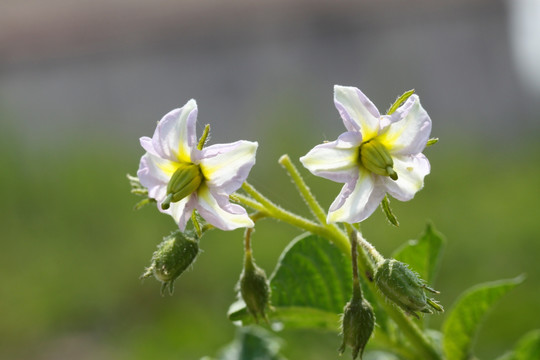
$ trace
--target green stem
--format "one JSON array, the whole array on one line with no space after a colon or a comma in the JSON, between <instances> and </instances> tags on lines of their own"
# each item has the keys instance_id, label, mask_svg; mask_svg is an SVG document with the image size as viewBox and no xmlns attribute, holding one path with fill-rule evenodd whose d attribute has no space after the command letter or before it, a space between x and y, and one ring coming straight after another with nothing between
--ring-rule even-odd
<instances>
[{"instance_id":1,"label":"green stem","mask_svg":"<svg viewBox=\"0 0 540 360\"><path fill-rule=\"evenodd\" d=\"M325 226L320 225L284 209L275 204L259 192L251 185L246 182L242 186L243 190L247 192L254 199L251 199L240 194L234 194L232 199L253 208L254 209L267 214L270 216L315 234L319 235L328 239L336 239L336 237L332 235L333 232ZM336 245L349 254L350 249L347 237L342 237L335 241Z\"/></svg>"},{"instance_id":2,"label":"green stem","mask_svg":"<svg viewBox=\"0 0 540 360\"><path fill-rule=\"evenodd\" d=\"M305 182L304 181L299 172L292 162L289 156L286 154L279 159L279 164L283 166L288 172L311 212L314 214L321 224L326 224L326 214L324 210L320 205Z\"/></svg>"},{"instance_id":3,"label":"green stem","mask_svg":"<svg viewBox=\"0 0 540 360\"><path fill-rule=\"evenodd\" d=\"M357 261L358 253L358 242L356 236L350 236L351 248L351 254L352 272L353 278L352 297L353 301L362 301L362 291L360 285L359 277L358 272L358 259Z\"/></svg>"}]
</instances>

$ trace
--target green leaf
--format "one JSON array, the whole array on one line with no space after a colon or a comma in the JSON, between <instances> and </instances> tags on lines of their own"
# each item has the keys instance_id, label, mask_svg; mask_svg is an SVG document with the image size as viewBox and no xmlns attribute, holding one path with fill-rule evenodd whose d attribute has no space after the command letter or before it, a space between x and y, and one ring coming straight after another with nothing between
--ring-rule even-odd
<instances>
[{"instance_id":1,"label":"green leaf","mask_svg":"<svg viewBox=\"0 0 540 360\"><path fill-rule=\"evenodd\" d=\"M325 239L312 234L306 234L298 237L289 244L282 254L275 270L270 279L272 294L271 302L274 306L301 307L313 308L334 313L341 313L345 304L349 301L351 294L352 280L350 260L335 246Z\"/></svg>"},{"instance_id":2,"label":"green leaf","mask_svg":"<svg viewBox=\"0 0 540 360\"><path fill-rule=\"evenodd\" d=\"M424 233L419 240L410 240L395 251L392 257L399 261L407 264L424 280L430 285L433 281L439 265L443 249L445 244L445 240L443 236L435 230L432 224L428 223Z\"/></svg>"},{"instance_id":3,"label":"green leaf","mask_svg":"<svg viewBox=\"0 0 540 360\"><path fill-rule=\"evenodd\" d=\"M486 314L503 295L523 281L524 276L520 276L513 279L496 281L477 285L471 288L462 294L448 315L443 326L443 351L447 360L465 360L471 358L473 341L481 323Z\"/></svg>"},{"instance_id":4,"label":"green leaf","mask_svg":"<svg viewBox=\"0 0 540 360\"><path fill-rule=\"evenodd\" d=\"M499 360L523 360L540 359L540 329L531 331L521 338L513 351L497 359Z\"/></svg>"},{"instance_id":5,"label":"green leaf","mask_svg":"<svg viewBox=\"0 0 540 360\"><path fill-rule=\"evenodd\" d=\"M540 329L537 329L530 332L523 337L522 338L517 345L515 351L515 360L519 360L540 359Z\"/></svg>"},{"instance_id":6,"label":"green leaf","mask_svg":"<svg viewBox=\"0 0 540 360\"><path fill-rule=\"evenodd\" d=\"M220 354L216 360L251 360L255 359L260 360L285 360L285 358L279 354L280 349L282 345L282 340L262 328L254 326L248 326L250 327L238 328L235 340L220 352ZM210 360L210 358L204 358L201 360Z\"/></svg>"}]
</instances>

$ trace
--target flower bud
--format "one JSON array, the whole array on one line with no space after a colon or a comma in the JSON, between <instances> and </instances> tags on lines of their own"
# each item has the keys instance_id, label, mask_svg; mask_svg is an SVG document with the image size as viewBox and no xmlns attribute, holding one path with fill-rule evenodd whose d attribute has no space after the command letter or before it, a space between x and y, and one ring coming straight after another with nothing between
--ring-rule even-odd
<instances>
[{"instance_id":1,"label":"flower bud","mask_svg":"<svg viewBox=\"0 0 540 360\"><path fill-rule=\"evenodd\" d=\"M169 293L172 294L174 287L174 281L193 263L199 252L199 247L197 241L178 230L165 237L154 253L151 260L151 264L140 278L145 278L154 275L155 278L162 283L161 293L162 295L167 287L169 287Z\"/></svg>"},{"instance_id":2,"label":"flower bud","mask_svg":"<svg viewBox=\"0 0 540 360\"><path fill-rule=\"evenodd\" d=\"M384 176L389 176L393 180L397 180L398 176L393 167L393 160L385 146L376 139L371 139L361 145L359 157L363 166L373 173Z\"/></svg>"},{"instance_id":3,"label":"flower bud","mask_svg":"<svg viewBox=\"0 0 540 360\"><path fill-rule=\"evenodd\" d=\"M407 265L394 259L387 259L378 265L375 275L375 281L379 289L388 299L401 308L407 313L419 318L415 311L427 313L433 313L433 310L440 312L444 311L443 307L432 299L426 297L425 290L438 294L438 292L426 286L423 280L419 278L417 274L409 269Z\"/></svg>"},{"instance_id":4,"label":"flower bud","mask_svg":"<svg viewBox=\"0 0 540 360\"><path fill-rule=\"evenodd\" d=\"M352 348L352 358L356 359L359 354L361 359L365 347L373 331L375 322L375 318L373 310L371 306L366 300L361 297L352 296L354 297L346 304L342 318L342 330L343 342L339 350L340 355L342 355L347 345Z\"/></svg>"},{"instance_id":5,"label":"flower bud","mask_svg":"<svg viewBox=\"0 0 540 360\"><path fill-rule=\"evenodd\" d=\"M257 323L259 315L267 321L265 310L269 304L270 294L270 287L265 272L254 263L250 253L246 253L244 268L240 277L239 284L240 292L241 296L244 301L249 312L254 318Z\"/></svg>"},{"instance_id":6,"label":"flower bud","mask_svg":"<svg viewBox=\"0 0 540 360\"><path fill-rule=\"evenodd\" d=\"M178 202L192 193L197 190L203 180L203 176L198 165L192 164L185 164L187 165L182 165L175 171L170 180L167 187L167 196L162 204L162 208L165 210L169 208L171 203Z\"/></svg>"}]
</instances>

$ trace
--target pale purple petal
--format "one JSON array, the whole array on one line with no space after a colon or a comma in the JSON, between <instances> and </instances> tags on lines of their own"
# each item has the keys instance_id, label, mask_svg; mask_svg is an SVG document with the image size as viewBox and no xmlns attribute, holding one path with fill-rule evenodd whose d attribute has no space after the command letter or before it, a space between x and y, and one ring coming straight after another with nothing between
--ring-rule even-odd
<instances>
[{"instance_id":1,"label":"pale purple petal","mask_svg":"<svg viewBox=\"0 0 540 360\"><path fill-rule=\"evenodd\" d=\"M358 171L358 159L359 147L362 141L362 135L358 132L345 132L335 141L321 144L316 146L300 159L304 167L315 175L334 181L342 183L346 183L357 177Z\"/></svg>"},{"instance_id":2,"label":"pale purple petal","mask_svg":"<svg viewBox=\"0 0 540 360\"><path fill-rule=\"evenodd\" d=\"M144 136L139 139L140 141L140 143L144 150L156 157L164 157L159 153L154 149L154 147L153 142L151 138Z\"/></svg>"},{"instance_id":3,"label":"pale purple petal","mask_svg":"<svg viewBox=\"0 0 540 360\"><path fill-rule=\"evenodd\" d=\"M240 188L243 183L246 179L251 169L255 163L255 157L258 143L241 140L233 143L225 144L217 144L203 148L200 154L200 167L208 186L212 189L219 189L228 194L230 194Z\"/></svg>"},{"instance_id":4,"label":"pale purple petal","mask_svg":"<svg viewBox=\"0 0 540 360\"><path fill-rule=\"evenodd\" d=\"M427 158L422 154L415 155L393 156L394 163L393 167L399 178L395 181L387 177L380 177L388 193L395 198L401 201L407 201L412 199L416 193L423 188L425 176L430 173L430 164Z\"/></svg>"},{"instance_id":5,"label":"pale purple petal","mask_svg":"<svg viewBox=\"0 0 540 360\"><path fill-rule=\"evenodd\" d=\"M421 105L417 95L411 95L404 104L397 109L395 113L385 118L389 123L386 128L382 130L378 139L385 145L392 155L412 155L420 153L425 147L431 132L432 123L430 117Z\"/></svg>"},{"instance_id":6,"label":"pale purple petal","mask_svg":"<svg viewBox=\"0 0 540 360\"><path fill-rule=\"evenodd\" d=\"M191 152L197 145L196 131L197 105L195 100L191 99L181 108L173 110L164 116L159 122L152 139L153 146L156 152L162 157L172 161L191 162Z\"/></svg>"},{"instance_id":7,"label":"pale purple petal","mask_svg":"<svg viewBox=\"0 0 540 360\"><path fill-rule=\"evenodd\" d=\"M372 174L367 170L360 168L358 179L345 184L338 196L330 207L327 219L328 223L338 222L355 223L363 221L371 215L380 203L385 194L384 190L379 183L378 177Z\"/></svg>"},{"instance_id":8,"label":"pale purple petal","mask_svg":"<svg viewBox=\"0 0 540 360\"><path fill-rule=\"evenodd\" d=\"M173 173L169 170L174 168L174 163L168 160L155 156L150 153L147 153L141 157L139 168L137 175L142 186L148 189L148 193L149 197L155 199L159 202L165 198L167 185L172 174Z\"/></svg>"},{"instance_id":9,"label":"pale purple petal","mask_svg":"<svg viewBox=\"0 0 540 360\"><path fill-rule=\"evenodd\" d=\"M206 184L202 184L197 193L198 201L196 208L200 215L210 224L222 230L233 230L242 227L253 227L254 223L249 217L245 209L240 206L229 202L229 196L224 193L211 191Z\"/></svg>"},{"instance_id":10,"label":"pale purple petal","mask_svg":"<svg viewBox=\"0 0 540 360\"><path fill-rule=\"evenodd\" d=\"M334 103L342 118L345 126L348 131L354 131L361 132L365 141L370 139L378 134L380 113L374 105L358 88L334 85Z\"/></svg>"}]
</instances>

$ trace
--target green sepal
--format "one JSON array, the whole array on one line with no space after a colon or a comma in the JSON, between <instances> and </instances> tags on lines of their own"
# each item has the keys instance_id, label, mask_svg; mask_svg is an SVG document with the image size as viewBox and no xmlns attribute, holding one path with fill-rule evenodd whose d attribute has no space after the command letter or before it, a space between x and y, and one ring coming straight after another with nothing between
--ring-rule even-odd
<instances>
[{"instance_id":1,"label":"green sepal","mask_svg":"<svg viewBox=\"0 0 540 360\"><path fill-rule=\"evenodd\" d=\"M134 205L134 210L138 210L148 204L156 202L155 199L148 197L148 190L142 186L137 176L133 176L127 173L126 176L129 181L131 189L130 192L135 195L146 197Z\"/></svg>"},{"instance_id":2,"label":"green sepal","mask_svg":"<svg viewBox=\"0 0 540 360\"><path fill-rule=\"evenodd\" d=\"M431 146L439 142L439 138L431 138L427 141L426 146L427 147Z\"/></svg>"},{"instance_id":3,"label":"green sepal","mask_svg":"<svg viewBox=\"0 0 540 360\"><path fill-rule=\"evenodd\" d=\"M205 129L204 127L203 133L200 139L199 140L197 147L198 150L202 150L208 138L209 133L210 129L210 125L208 124L206 124Z\"/></svg>"},{"instance_id":4,"label":"green sepal","mask_svg":"<svg viewBox=\"0 0 540 360\"><path fill-rule=\"evenodd\" d=\"M414 94L415 91L416 90L412 89L405 92L395 100L395 101L387 111L387 115L390 115L394 113L410 96Z\"/></svg>"},{"instance_id":5,"label":"green sepal","mask_svg":"<svg viewBox=\"0 0 540 360\"><path fill-rule=\"evenodd\" d=\"M381 208L383 211L387 219L390 223L391 224L397 227L399 227L399 223L396 216L395 216L390 207L390 201L387 194L386 194L381 203Z\"/></svg>"}]
</instances>

